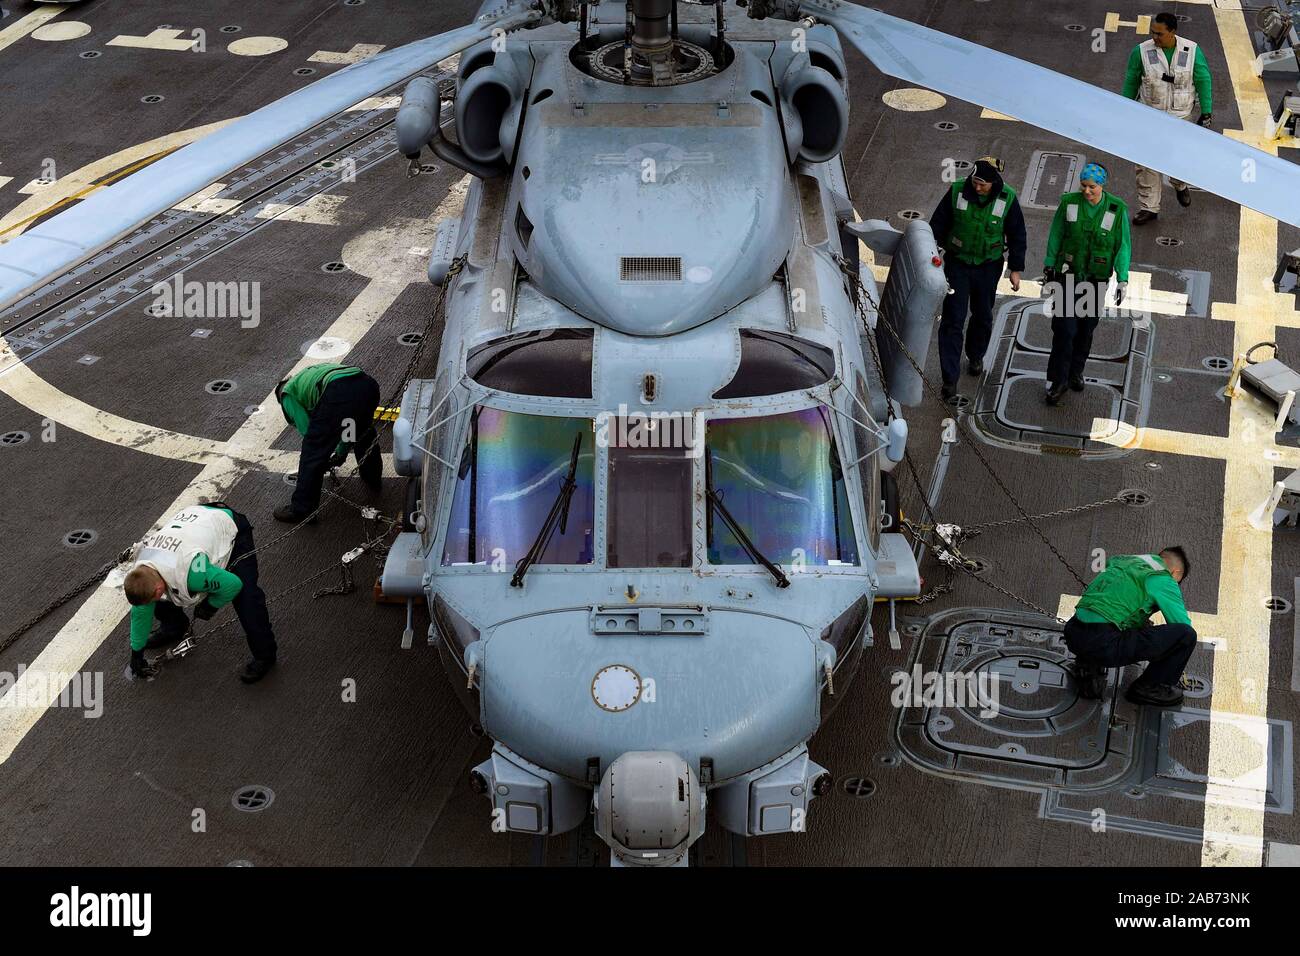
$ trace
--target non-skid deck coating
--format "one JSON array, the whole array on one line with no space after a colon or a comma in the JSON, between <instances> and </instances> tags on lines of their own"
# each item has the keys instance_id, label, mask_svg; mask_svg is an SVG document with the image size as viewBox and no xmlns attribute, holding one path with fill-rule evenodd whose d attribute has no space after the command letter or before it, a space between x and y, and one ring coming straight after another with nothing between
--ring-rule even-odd
<instances>
[{"instance_id":1,"label":"non-skid deck coating","mask_svg":"<svg viewBox=\"0 0 1300 956\"><path fill-rule=\"evenodd\" d=\"M991 441L979 447L1031 514L1099 500L1129 489L1147 493L1142 507L1110 505L1041 524L1066 559L1087 578L1097 556L1184 544L1196 566L1184 590L1202 641L1188 668L1197 688L1178 713L1145 712L1112 695L1103 706L1078 701L1050 624L970 577L925 606L900 605L901 648L891 649L883 612L857 678L811 747L836 778L834 793L814 803L808 834L738 842L713 825L692 856L701 864L1049 865L1266 864L1300 843L1294 808L1295 628L1300 531L1259 532L1246 519L1276 480L1300 464L1296 436L1274 438L1258 405L1225 401L1223 360L1261 339L1277 339L1285 359L1300 360L1300 312L1267 289L1277 250L1300 246L1300 234L1199 191L1186 211L1168 193L1160 221L1134 233L1134 289L1152 306L1149 329L1119 323L1099 330L1088 391L1054 411L1039 400L1047 327L1037 298L1004 296L985 379L962 378L965 421ZM0 707L0 864L601 864L609 857L589 828L546 842L491 832L486 801L469 791L467 770L488 753L427 645L399 650L403 611L360 594L310 597L329 577L272 605L282 664L262 685L246 688L233 677L246 652L232 628L145 687L125 682L126 623L99 626L95 591L71 601L0 656L0 671L62 660L104 676L103 716L50 707L31 725ZM124 300L71 337L51 326L53 344L0 378L0 435L26 434L0 446L5 555L0 584L3 631L108 560L176 502L222 480L212 455L238 450L247 467L226 498L253 519L260 542L282 533L269 512L287 499L298 443L265 404L277 380L322 335L392 389L411 355L400 337L423 328L436 296L421 274L438 217L454 211L463 187L455 170L436 168L411 181L395 157L327 186L324 213L274 218L185 272L186 279L260 282L261 323L147 316L148 296ZM92 2L53 12L17 0L0 0L10 17L0 21L0 137L0 235L11 235L98 181L337 69L358 44L393 46L467 22L477 1L245 5L214 0L180 20L174 4ZM863 219L931 211L944 189L944 167L997 153L1023 197L1031 246L1026 278L1037 278L1056 197L1087 159L1107 162L1113 190L1137 206L1131 165L954 100L926 112L895 111L881 97L898 88L850 52L852 127L844 155L856 206ZM1142 11L1110 3L886 2L880 8L1117 90ZM1253 16L1221 3L1168 3L1206 53L1215 79L1215 125L1253 143L1263 134L1260 112L1286 85L1251 75ZM983 577L1054 613L1070 611L1080 586L1023 523L971 538L964 551L987 565ZM893 706L894 673L968 659L1004 674L1007 718ZM262 559L262 584L271 596L335 562L366 533L357 511L335 501L321 524L304 528ZM971 526L1016 515L965 443L958 446L938 508L942 520ZM911 413L913 459L927 473L948 411L930 404ZM205 31L206 53L121 45L159 30ZM91 27L73 40L29 36L33 17ZM235 791L255 783L275 792L268 808L251 814L234 808ZM227 44L260 36L288 41L277 53L241 57ZM401 483L391 479L378 506L392 514L401 507ZM919 517L919 496L901 470L905 511ZM86 547L64 545L67 533L94 532ZM1106 53L1090 52L1095 28L1106 34ZM57 181L19 192L47 174L49 158ZM926 584L944 579L930 559Z\"/></svg>"}]
</instances>

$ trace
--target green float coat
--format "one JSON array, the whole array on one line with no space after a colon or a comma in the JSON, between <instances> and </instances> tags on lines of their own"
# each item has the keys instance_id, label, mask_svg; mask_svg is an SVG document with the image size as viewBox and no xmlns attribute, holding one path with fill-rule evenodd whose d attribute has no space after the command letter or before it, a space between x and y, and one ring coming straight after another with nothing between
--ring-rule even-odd
<instances>
[{"instance_id":1,"label":"green float coat","mask_svg":"<svg viewBox=\"0 0 1300 956\"><path fill-rule=\"evenodd\" d=\"M1119 282L1127 282L1131 252L1127 206L1121 198L1105 192L1097 204L1090 204L1080 191L1063 194L1051 227L1044 262L1047 268L1061 268L1069 264L1071 272L1079 278L1100 281L1109 279L1113 271Z\"/></svg>"},{"instance_id":2,"label":"green float coat","mask_svg":"<svg viewBox=\"0 0 1300 956\"><path fill-rule=\"evenodd\" d=\"M1162 559L1157 555L1112 556L1103 572L1088 585L1076 608L1076 616L1084 623L1110 623L1123 630L1146 626L1153 611L1159 609L1168 624L1190 624L1180 589Z\"/></svg>"},{"instance_id":3,"label":"green float coat","mask_svg":"<svg viewBox=\"0 0 1300 956\"><path fill-rule=\"evenodd\" d=\"M971 203L963 195L964 181L952 185L950 193L953 213L953 222L947 241L954 255L961 261L971 265L978 265L1003 258L1005 250L1005 219L1017 195L1012 188L1004 184L1000 193L985 203Z\"/></svg>"}]
</instances>

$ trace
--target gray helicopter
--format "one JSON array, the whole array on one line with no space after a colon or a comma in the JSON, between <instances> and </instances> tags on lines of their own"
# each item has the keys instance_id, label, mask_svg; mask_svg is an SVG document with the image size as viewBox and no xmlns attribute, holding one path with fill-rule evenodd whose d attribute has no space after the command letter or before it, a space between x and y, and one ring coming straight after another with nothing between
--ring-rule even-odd
<instances>
[{"instance_id":1,"label":"gray helicopter","mask_svg":"<svg viewBox=\"0 0 1300 956\"><path fill-rule=\"evenodd\" d=\"M870 635L872 597L918 594L917 563L900 533L882 533L882 477L903 455L907 425L890 414L884 394L919 391L914 372L888 350L881 381L858 312L854 279L877 291L857 262L860 237L904 263L886 296L895 330L922 353L946 284L932 233L923 222L900 234L883 223L855 224L840 154L849 120L843 55L833 29L813 25L800 49L788 43L789 23L750 21L728 35L723 7L682 7L666 1L578 11L579 23L538 27L522 42L486 41L461 57L455 99L456 144L439 129L440 91L428 77L412 82L397 115L398 146L417 169L422 146L475 175L461 219L442 223L429 269L436 284L458 269L446 292L447 327L435 378L411 383L393 434L397 472L419 477L419 529L398 539L383 577L386 594L427 596L444 665L496 748L472 776L503 829L549 835L583 824L594 801L596 829L622 863L673 864L703 832L707 793L720 825L740 835L796 831L831 777L808 757L806 742L849 681Z\"/></svg>"},{"instance_id":2,"label":"gray helicopter","mask_svg":"<svg viewBox=\"0 0 1300 956\"><path fill-rule=\"evenodd\" d=\"M495 746L471 781L491 801L493 829L549 836L593 821L617 865L681 865L711 816L728 832L752 836L805 830L811 801L831 784L806 747L871 645L874 602L919 594L918 565L900 533L890 473L907 449L905 410L923 395L919 373L946 285L935 237L921 220L901 231L855 214L840 154L849 124L843 37L886 73L988 107L1182 179L1292 224L1300 224L1300 176L1291 164L1073 79L843 0L752 0L740 2L487 0L473 24L378 55L280 100L127 178L0 247L0 304L8 304L100 250L146 219L350 105L461 52L454 90L421 76L409 82L396 121L399 150L417 167L424 148L474 176L461 217L441 224L429 263L429 280L444 287L446 329L433 375L410 382L392 431L395 469L409 480L410 524L388 553L384 593L428 602L433 642L459 695ZM858 257L861 243L892 261L883 291ZM441 129L443 99L454 98L455 141Z\"/></svg>"}]
</instances>

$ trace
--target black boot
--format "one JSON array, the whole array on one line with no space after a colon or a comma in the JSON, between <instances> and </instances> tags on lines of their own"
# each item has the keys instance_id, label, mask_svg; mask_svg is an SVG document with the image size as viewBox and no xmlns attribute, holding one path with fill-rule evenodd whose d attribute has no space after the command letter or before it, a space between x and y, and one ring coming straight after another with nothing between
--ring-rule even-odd
<instances>
[{"instance_id":1,"label":"black boot","mask_svg":"<svg viewBox=\"0 0 1300 956\"><path fill-rule=\"evenodd\" d=\"M951 402L957 393L957 387L955 383L942 382L941 393L942 399L946 402Z\"/></svg>"},{"instance_id":2,"label":"black boot","mask_svg":"<svg viewBox=\"0 0 1300 956\"><path fill-rule=\"evenodd\" d=\"M1139 680L1130 686L1125 695L1128 700L1139 705L1148 705L1160 707L1167 707L1179 705L1183 702L1184 696L1182 690L1171 685L1155 684L1144 685Z\"/></svg>"},{"instance_id":3,"label":"black boot","mask_svg":"<svg viewBox=\"0 0 1300 956\"><path fill-rule=\"evenodd\" d=\"M274 520L292 524L298 524L306 521L314 524L316 520L315 516L309 513L301 513L294 511L292 505L287 505L276 509L273 513Z\"/></svg>"},{"instance_id":4,"label":"black boot","mask_svg":"<svg viewBox=\"0 0 1300 956\"><path fill-rule=\"evenodd\" d=\"M1080 697L1089 700L1100 700L1104 696L1108 681L1108 670L1085 662L1081 660L1076 660L1075 667L1075 673Z\"/></svg>"},{"instance_id":5,"label":"black boot","mask_svg":"<svg viewBox=\"0 0 1300 956\"><path fill-rule=\"evenodd\" d=\"M1072 391L1081 392L1085 390L1085 384L1082 374L1078 375L1071 375L1069 381L1069 387Z\"/></svg>"},{"instance_id":6,"label":"black boot","mask_svg":"<svg viewBox=\"0 0 1300 956\"><path fill-rule=\"evenodd\" d=\"M1188 207L1191 205L1192 199L1190 188L1185 186L1184 188L1176 190L1177 199L1181 206Z\"/></svg>"},{"instance_id":7,"label":"black boot","mask_svg":"<svg viewBox=\"0 0 1300 956\"><path fill-rule=\"evenodd\" d=\"M1062 402L1067 386L1066 382L1058 385L1049 385L1045 395L1045 403L1050 406L1059 406Z\"/></svg>"},{"instance_id":8,"label":"black boot","mask_svg":"<svg viewBox=\"0 0 1300 956\"><path fill-rule=\"evenodd\" d=\"M1144 225L1159 218L1157 213L1147 210L1140 210L1132 220L1133 224L1139 226Z\"/></svg>"},{"instance_id":9,"label":"black boot","mask_svg":"<svg viewBox=\"0 0 1300 956\"><path fill-rule=\"evenodd\" d=\"M973 360L968 361L968 371L970 375L978 377L982 375L984 371L983 361Z\"/></svg>"},{"instance_id":10,"label":"black boot","mask_svg":"<svg viewBox=\"0 0 1300 956\"><path fill-rule=\"evenodd\" d=\"M253 658L246 663L239 673L240 680L246 684L251 684L259 681L273 668L276 662L273 658L268 660Z\"/></svg>"}]
</instances>

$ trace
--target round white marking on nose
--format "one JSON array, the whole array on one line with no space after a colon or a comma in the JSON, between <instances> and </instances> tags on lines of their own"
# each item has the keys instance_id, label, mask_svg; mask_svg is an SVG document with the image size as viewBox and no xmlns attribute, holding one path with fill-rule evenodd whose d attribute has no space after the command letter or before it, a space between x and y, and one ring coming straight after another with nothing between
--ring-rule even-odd
<instances>
[{"instance_id":1,"label":"round white marking on nose","mask_svg":"<svg viewBox=\"0 0 1300 956\"><path fill-rule=\"evenodd\" d=\"M592 697L597 705L608 712L621 712L633 706L639 698L642 687L640 678L634 670L623 665L611 665L599 671L594 677L591 687Z\"/></svg>"}]
</instances>

